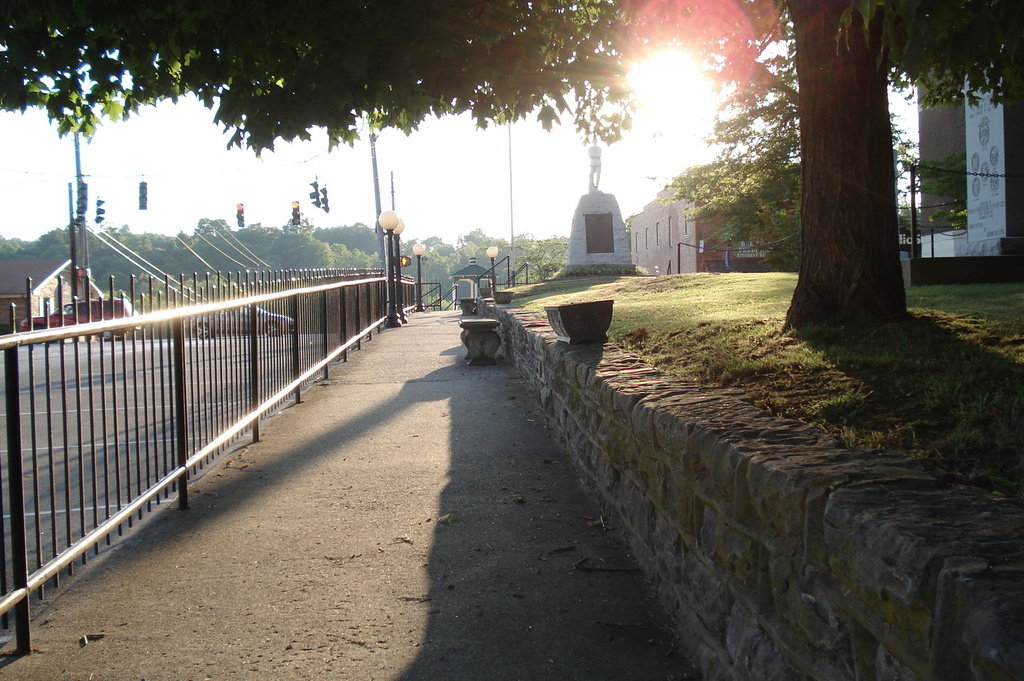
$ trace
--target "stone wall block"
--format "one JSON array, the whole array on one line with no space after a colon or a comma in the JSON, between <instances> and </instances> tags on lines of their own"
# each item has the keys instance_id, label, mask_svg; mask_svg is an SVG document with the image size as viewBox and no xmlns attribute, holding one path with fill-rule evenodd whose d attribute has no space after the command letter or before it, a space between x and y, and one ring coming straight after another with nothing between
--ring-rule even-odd
<instances>
[{"instance_id":1,"label":"stone wall block","mask_svg":"<svg viewBox=\"0 0 1024 681\"><path fill-rule=\"evenodd\" d=\"M646 452L652 452L655 446L654 433L654 411L642 400L636 404L630 414L629 428L633 433L637 447Z\"/></svg>"},{"instance_id":2,"label":"stone wall block","mask_svg":"<svg viewBox=\"0 0 1024 681\"><path fill-rule=\"evenodd\" d=\"M685 592L689 605L689 612L693 614L710 637L716 639L724 648L727 619L732 607L732 598L719 577L719 573L697 552L690 551L685 553L682 560L682 575L687 588Z\"/></svg>"},{"instance_id":3,"label":"stone wall block","mask_svg":"<svg viewBox=\"0 0 1024 681\"><path fill-rule=\"evenodd\" d=\"M685 545L677 526L667 514L660 512L654 516L653 531L649 545L655 557L654 573L659 577L656 583L664 581L679 586L682 572Z\"/></svg>"},{"instance_id":4,"label":"stone wall block","mask_svg":"<svg viewBox=\"0 0 1024 681\"><path fill-rule=\"evenodd\" d=\"M620 492L616 496L622 500L620 505L625 517L638 541L636 541L637 546L641 547L646 544L653 533L654 519L654 508L646 492L646 481L634 471L629 471L622 474Z\"/></svg>"},{"instance_id":5,"label":"stone wall block","mask_svg":"<svg viewBox=\"0 0 1024 681\"><path fill-rule=\"evenodd\" d=\"M784 451L774 448L767 448L760 453L748 457L749 464L743 469L751 511L763 525L780 534L799 536L803 531L806 521L805 514L808 494L815 490L828 489L845 480L845 476L822 474L817 464L824 453L818 450L802 451L797 449Z\"/></svg>"},{"instance_id":6,"label":"stone wall block","mask_svg":"<svg viewBox=\"0 0 1024 681\"><path fill-rule=\"evenodd\" d=\"M1006 681L1024 679L1024 561L1024 556L999 566L976 558L949 559L940 577L932 660L929 671L934 679L974 678L989 681Z\"/></svg>"},{"instance_id":7,"label":"stone wall block","mask_svg":"<svg viewBox=\"0 0 1024 681\"><path fill-rule=\"evenodd\" d=\"M798 557L779 557L770 565L776 605L776 611L794 631L794 636L805 641L812 648L823 652L825 658L835 665L843 666L843 659L850 646L849 635L844 614L836 606L836 580L823 571L808 567L798 562Z\"/></svg>"},{"instance_id":8,"label":"stone wall block","mask_svg":"<svg viewBox=\"0 0 1024 681\"><path fill-rule=\"evenodd\" d=\"M828 567L847 591L843 596L844 610L906 666L922 672L926 666L932 620L932 607L938 574L945 552L942 547L922 540L921 534L908 530L908 516L897 522L882 522L880 515L897 516L904 512L893 507L900 501L899 489L873 487L838 490L831 495L826 510L824 538L829 556ZM940 514L932 519L935 524L943 522Z\"/></svg>"},{"instance_id":9,"label":"stone wall block","mask_svg":"<svg viewBox=\"0 0 1024 681\"><path fill-rule=\"evenodd\" d=\"M780 681L801 681L807 678L785 665L783 657L772 639L756 619L742 607L733 607L728 618L726 636L727 646L733 666L743 674L736 678L769 679Z\"/></svg>"}]
</instances>

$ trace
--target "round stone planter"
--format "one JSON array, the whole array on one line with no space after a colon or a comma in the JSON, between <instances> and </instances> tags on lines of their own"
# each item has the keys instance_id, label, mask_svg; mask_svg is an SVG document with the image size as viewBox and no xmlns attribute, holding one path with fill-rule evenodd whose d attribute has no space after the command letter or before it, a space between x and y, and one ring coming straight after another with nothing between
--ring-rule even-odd
<instances>
[{"instance_id":1,"label":"round stone planter","mask_svg":"<svg viewBox=\"0 0 1024 681\"><path fill-rule=\"evenodd\" d=\"M571 344L577 344L593 342L604 342L607 338L607 333L612 317L613 300L596 301L552 306L545 307L549 323L560 341Z\"/></svg>"},{"instance_id":2,"label":"round stone planter","mask_svg":"<svg viewBox=\"0 0 1024 681\"><path fill-rule=\"evenodd\" d=\"M506 305L511 303L513 296L513 291L495 291L493 297L496 304L502 305Z\"/></svg>"}]
</instances>

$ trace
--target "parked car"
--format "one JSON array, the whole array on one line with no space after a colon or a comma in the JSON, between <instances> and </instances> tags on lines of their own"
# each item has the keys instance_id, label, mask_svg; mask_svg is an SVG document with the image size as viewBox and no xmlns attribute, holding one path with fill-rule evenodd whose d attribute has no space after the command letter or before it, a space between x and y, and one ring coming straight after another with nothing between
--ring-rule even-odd
<instances>
[{"instance_id":1,"label":"parked car","mask_svg":"<svg viewBox=\"0 0 1024 681\"><path fill-rule=\"evenodd\" d=\"M198 339L224 335L241 335L249 333L249 307L241 307L204 315L195 320L195 335ZM256 307L258 333L269 336L278 336L292 330L294 326L294 319L290 316L271 312L261 307Z\"/></svg>"},{"instance_id":2,"label":"parked car","mask_svg":"<svg viewBox=\"0 0 1024 681\"><path fill-rule=\"evenodd\" d=\"M47 316L40 316L21 320L18 330L23 332L28 330L58 327L133 316L136 312L130 302L126 300L116 299L86 300L65 304L60 312L55 312Z\"/></svg>"}]
</instances>

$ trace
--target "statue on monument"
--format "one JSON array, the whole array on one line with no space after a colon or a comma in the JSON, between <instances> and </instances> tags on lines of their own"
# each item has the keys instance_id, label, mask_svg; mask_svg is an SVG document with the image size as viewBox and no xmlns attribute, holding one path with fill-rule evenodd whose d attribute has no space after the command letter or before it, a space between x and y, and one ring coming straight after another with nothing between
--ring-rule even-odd
<instances>
[{"instance_id":1,"label":"statue on monument","mask_svg":"<svg viewBox=\"0 0 1024 681\"><path fill-rule=\"evenodd\" d=\"M590 162L589 192L597 192L600 179L601 169L601 148L595 144L588 151Z\"/></svg>"}]
</instances>

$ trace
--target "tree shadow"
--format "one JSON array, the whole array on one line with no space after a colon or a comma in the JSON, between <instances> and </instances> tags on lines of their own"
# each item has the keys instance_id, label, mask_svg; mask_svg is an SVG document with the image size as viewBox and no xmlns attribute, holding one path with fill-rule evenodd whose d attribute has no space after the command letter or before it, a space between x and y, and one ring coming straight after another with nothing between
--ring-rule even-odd
<instances>
[{"instance_id":1,"label":"tree shadow","mask_svg":"<svg viewBox=\"0 0 1024 681\"><path fill-rule=\"evenodd\" d=\"M961 315L917 313L908 319L874 328L808 327L794 335L820 353L857 387L850 405L837 404L834 413L822 415L836 428L848 425L853 429L891 429L895 434L891 441L881 441L880 446L903 448L932 460L960 480L989 487L1001 480L1019 491L1024 471L1020 452L1024 449L1024 435L1019 426L1024 416L1024 367L993 348L1000 340L977 335L981 320Z\"/></svg>"}]
</instances>

